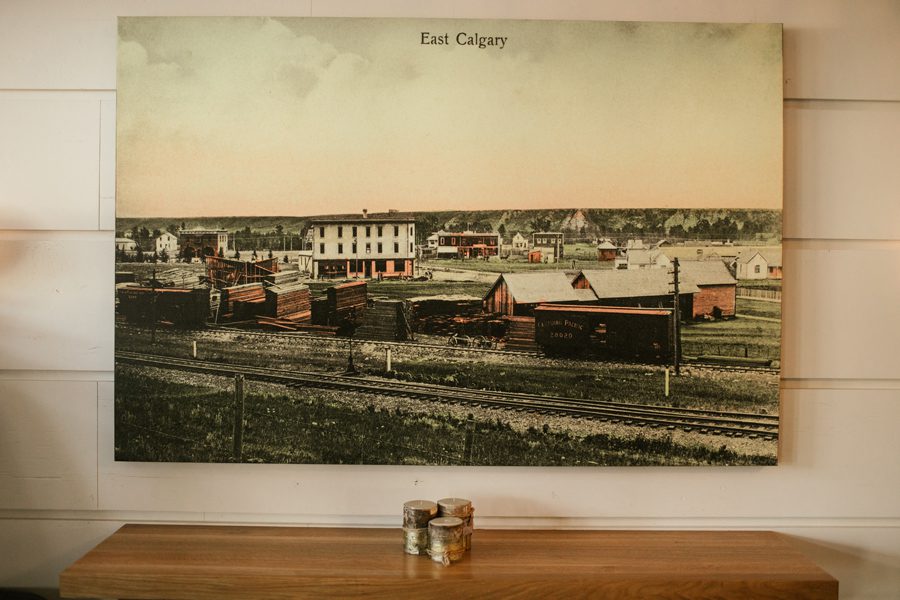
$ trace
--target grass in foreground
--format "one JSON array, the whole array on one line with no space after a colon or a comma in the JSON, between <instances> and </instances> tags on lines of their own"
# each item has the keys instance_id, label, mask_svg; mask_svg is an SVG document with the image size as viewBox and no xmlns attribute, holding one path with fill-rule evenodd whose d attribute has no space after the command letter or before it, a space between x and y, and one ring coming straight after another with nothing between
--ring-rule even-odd
<instances>
[{"instance_id":1,"label":"grass in foreground","mask_svg":"<svg viewBox=\"0 0 900 600\"><path fill-rule=\"evenodd\" d=\"M325 399L314 391L298 391L292 394L254 393L252 381L246 384L242 462L333 464L382 464L567 466L590 465L753 465L774 464L774 455L742 455L723 447L677 444L667 434L623 436L601 434L578 438L565 431L532 428L520 433L500 420L462 420L445 413L426 414L399 409L383 409L372 402L358 409ZM171 383L149 375L140 368L120 367L116 372L115 419L117 461L234 462L232 430L233 417L232 392L205 385Z\"/></svg>"}]
</instances>

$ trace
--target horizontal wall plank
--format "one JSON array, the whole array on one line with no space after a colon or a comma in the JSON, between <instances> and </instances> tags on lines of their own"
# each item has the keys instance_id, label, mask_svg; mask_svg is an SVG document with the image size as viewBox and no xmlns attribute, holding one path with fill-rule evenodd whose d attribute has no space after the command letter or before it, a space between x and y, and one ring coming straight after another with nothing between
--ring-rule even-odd
<instances>
[{"instance_id":1,"label":"horizontal wall plank","mask_svg":"<svg viewBox=\"0 0 900 600\"><path fill-rule=\"evenodd\" d=\"M97 507L96 487L97 475L97 384L93 382L49 381L0 381L0 509L89 509Z\"/></svg>"},{"instance_id":2,"label":"horizontal wall plank","mask_svg":"<svg viewBox=\"0 0 900 600\"><path fill-rule=\"evenodd\" d=\"M900 170L896 167L900 152L900 103L828 102L785 102L784 118L785 162L784 169L785 189L784 235L789 238L900 239L900 202L897 197L900 186Z\"/></svg>"},{"instance_id":3,"label":"horizontal wall plank","mask_svg":"<svg viewBox=\"0 0 900 600\"><path fill-rule=\"evenodd\" d=\"M785 267L783 325L783 376L787 378L838 379L895 379L900 373L900 355L895 350L900 323L900 248L895 244L858 245L820 242L816 243L787 243L784 255Z\"/></svg>"},{"instance_id":4,"label":"horizontal wall plank","mask_svg":"<svg viewBox=\"0 0 900 600\"><path fill-rule=\"evenodd\" d=\"M42 240L37 233L31 236L11 236L0 232L0 321L3 325L3 334L0 338L0 368L16 370L67 370L110 371L113 366L114 256L113 234L69 237L52 236Z\"/></svg>"},{"instance_id":5,"label":"horizontal wall plank","mask_svg":"<svg viewBox=\"0 0 900 600\"><path fill-rule=\"evenodd\" d=\"M0 229L96 229L98 218L99 121L100 104L96 97L88 97L78 94L0 94L0 177Z\"/></svg>"},{"instance_id":6,"label":"horizontal wall plank","mask_svg":"<svg viewBox=\"0 0 900 600\"><path fill-rule=\"evenodd\" d=\"M310 9L308 0L258 0L251 5L241 0L193 0L189 2L178 0L160 0L150 3L139 0L91 0L74 4L65 0L53 0L39 3L17 1L0 3L0 89L94 89L115 90L116 84L117 16L239 16L250 15L273 16L307 16Z\"/></svg>"},{"instance_id":7,"label":"horizontal wall plank","mask_svg":"<svg viewBox=\"0 0 900 600\"><path fill-rule=\"evenodd\" d=\"M83 89L115 89L116 15L212 15L321 16L361 17L491 18L724 22L783 22L785 26L785 97L794 98L900 100L900 72L887 57L900 55L900 17L892 0L870 0L862 4L851 0L764 0L756 2L701 0L689 2L638 0L625 3L614 0L567 0L552 3L505 1L486 3L475 0L451 3L421 2L414 0L346 0L311 3L276 0L254 3L251 9L246 3L207 0L154 2L98 0L73 5L63 0L42 3L12 2L0 7L0 88Z\"/></svg>"},{"instance_id":8,"label":"horizontal wall plank","mask_svg":"<svg viewBox=\"0 0 900 600\"><path fill-rule=\"evenodd\" d=\"M436 498L454 495L473 498L480 516L532 518L737 518L900 517L900 466L895 459L900 449L894 425L900 417L900 391L785 391L782 427L782 463L775 468L480 468L295 465L171 464L113 462L113 385L101 382L99 412L100 508L104 510L179 511L214 513L267 513L289 521L293 514L308 522L339 517L351 523L395 516L404 501L415 497Z\"/></svg>"},{"instance_id":9,"label":"horizontal wall plank","mask_svg":"<svg viewBox=\"0 0 900 600\"><path fill-rule=\"evenodd\" d=\"M115 97L101 101L100 118L99 192L99 230L115 231L116 166L116 104Z\"/></svg>"}]
</instances>

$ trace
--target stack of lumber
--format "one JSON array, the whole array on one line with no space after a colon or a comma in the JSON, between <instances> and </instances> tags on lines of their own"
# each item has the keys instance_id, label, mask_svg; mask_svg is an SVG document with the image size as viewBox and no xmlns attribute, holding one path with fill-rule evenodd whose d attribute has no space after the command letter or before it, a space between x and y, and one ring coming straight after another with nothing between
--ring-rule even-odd
<instances>
[{"instance_id":1,"label":"stack of lumber","mask_svg":"<svg viewBox=\"0 0 900 600\"><path fill-rule=\"evenodd\" d=\"M136 287L129 286L118 288L118 310L129 322L146 324L153 323L183 327L201 327L205 325L209 312L209 290L205 288L168 288Z\"/></svg>"},{"instance_id":2,"label":"stack of lumber","mask_svg":"<svg viewBox=\"0 0 900 600\"><path fill-rule=\"evenodd\" d=\"M314 325L307 322L299 322L284 318L277 318L262 316L251 319L228 323L228 327L252 328L257 327L261 327L278 331L300 332L324 336L333 336L337 335L338 327L334 326L326 326Z\"/></svg>"},{"instance_id":3,"label":"stack of lumber","mask_svg":"<svg viewBox=\"0 0 900 600\"><path fill-rule=\"evenodd\" d=\"M506 327L503 321L490 314L482 314L471 316L435 316L425 317L417 316L413 323L413 328L415 332L437 335L464 334L469 335L481 335L493 337L504 337Z\"/></svg>"},{"instance_id":4,"label":"stack of lumber","mask_svg":"<svg viewBox=\"0 0 900 600\"><path fill-rule=\"evenodd\" d=\"M506 349L521 351L535 351L538 349L535 341L535 321L534 317L521 317L509 316L504 318L507 322L507 326Z\"/></svg>"},{"instance_id":5,"label":"stack of lumber","mask_svg":"<svg viewBox=\"0 0 900 600\"><path fill-rule=\"evenodd\" d=\"M365 281L361 281L343 284L326 289L328 302L329 324L338 325L343 323L352 317L358 321L363 317L367 304L367 286Z\"/></svg>"},{"instance_id":6,"label":"stack of lumber","mask_svg":"<svg viewBox=\"0 0 900 600\"><path fill-rule=\"evenodd\" d=\"M178 268L172 268L156 272L155 277L151 277L149 282L151 286L160 287L178 287L183 289L197 287L200 285L200 275L187 270Z\"/></svg>"},{"instance_id":7,"label":"stack of lumber","mask_svg":"<svg viewBox=\"0 0 900 600\"><path fill-rule=\"evenodd\" d=\"M482 299L474 296L464 295L436 295L411 298L409 302L412 313L418 317L441 315L461 316L466 315L476 315L482 312Z\"/></svg>"},{"instance_id":8,"label":"stack of lumber","mask_svg":"<svg viewBox=\"0 0 900 600\"><path fill-rule=\"evenodd\" d=\"M319 297L311 300L311 322L315 325L328 325L329 321L328 308L328 297Z\"/></svg>"},{"instance_id":9,"label":"stack of lumber","mask_svg":"<svg viewBox=\"0 0 900 600\"><path fill-rule=\"evenodd\" d=\"M367 309L361 326L356 330L355 335L359 338L386 341L404 341L410 338L410 332L405 313L405 303L401 300L379 300L374 302L373 306Z\"/></svg>"},{"instance_id":10,"label":"stack of lumber","mask_svg":"<svg viewBox=\"0 0 900 600\"><path fill-rule=\"evenodd\" d=\"M265 275L263 279L266 284L280 286L295 283L299 280L300 272L295 270L289 270Z\"/></svg>"},{"instance_id":11,"label":"stack of lumber","mask_svg":"<svg viewBox=\"0 0 900 600\"><path fill-rule=\"evenodd\" d=\"M265 289L265 314L270 317L281 318L287 318L293 321L311 321L311 307L310 292L308 286L294 282L293 284L273 285Z\"/></svg>"},{"instance_id":12,"label":"stack of lumber","mask_svg":"<svg viewBox=\"0 0 900 600\"><path fill-rule=\"evenodd\" d=\"M249 318L264 311L265 293L261 282L258 282L223 288L221 298L221 313L225 316L232 316L237 319Z\"/></svg>"}]
</instances>

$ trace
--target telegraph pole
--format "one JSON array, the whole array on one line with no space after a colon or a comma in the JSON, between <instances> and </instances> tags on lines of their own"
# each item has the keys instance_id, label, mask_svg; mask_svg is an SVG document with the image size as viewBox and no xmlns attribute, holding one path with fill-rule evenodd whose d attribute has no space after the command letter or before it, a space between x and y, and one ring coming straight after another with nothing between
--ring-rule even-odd
<instances>
[{"instance_id":1,"label":"telegraph pole","mask_svg":"<svg viewBox=\"0 0 900 600\"><path fill-rule=\"evenodd\" d=\"M674 312L673 335L673 353L674 371L675 375L680 375L680 307L679 284L679 260L676 256L673 260L673 278L674 296L673 300Z\"/></svg>"}]
</instances>

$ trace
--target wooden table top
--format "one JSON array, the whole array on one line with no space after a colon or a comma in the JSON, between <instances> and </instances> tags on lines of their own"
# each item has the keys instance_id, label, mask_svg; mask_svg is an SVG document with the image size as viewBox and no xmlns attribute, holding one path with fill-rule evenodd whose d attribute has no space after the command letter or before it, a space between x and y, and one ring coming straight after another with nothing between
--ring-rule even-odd
<instances>
[{"instance_id":1,"label":"wooden table top","mask_svg":"<svg viewBox=\"0 0 900 600\"><path fill-rule=\"evenodd\" d=\"M838 582L794 548L787 537L770 531L663 531L475 530L471 550L463 560L445 567L424 556L404 555L400 529L387 529L161 525L126 525L68 568L59 576L62 597L201 599L254 598L391 598L414 597L455 598L694 598L837 599Z\"/></svg>"}]
</instances>

